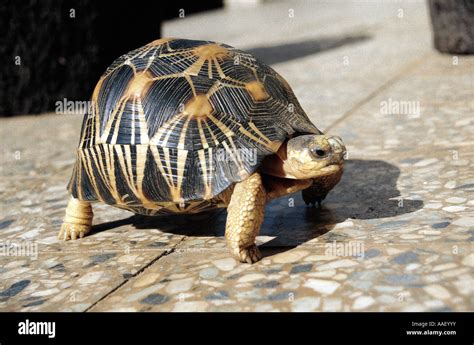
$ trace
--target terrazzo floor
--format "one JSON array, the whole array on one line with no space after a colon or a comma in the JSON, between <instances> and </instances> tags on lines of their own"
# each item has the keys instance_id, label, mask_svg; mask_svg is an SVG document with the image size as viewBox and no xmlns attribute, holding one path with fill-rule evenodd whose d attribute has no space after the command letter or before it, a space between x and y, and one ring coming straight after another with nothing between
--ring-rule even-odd
<instances>
[{"instance_id":1,"label":"terrazzo floor","mask_svg":"<svg viewBox=\"0 0 474 345\"><path fill-rule=\"evenodd\" d=\"M258 243L265 258L253 265L238 263L228 255L224 240L225 210L192 216L143 218L105 205L95 204L93 234L78 241L63 243L56 239L68 199L66 186L71 172L82 118L77 115L46 114L36 117L2 118L0 124L0 311L474 311L474 57L441 55L432 50L427 8L424 2L368 3L344 3L345 11L338 11L339 5L328 2L276 2L259 7L216 11L167 22L163 29L166 36L212 39L250 50L263 59L270 59L275 69L286 77L313 122L327 132L339 135L345 140L349 155L342 181L329 195L321 209L305 206L300 194L288 195L269 204ZM225 30L215 32L215 24L229 22ZM414 106L408 112L398 107L403 101ZM292 8L295 17L287 16Z\"/></svg>"}]
</instances>

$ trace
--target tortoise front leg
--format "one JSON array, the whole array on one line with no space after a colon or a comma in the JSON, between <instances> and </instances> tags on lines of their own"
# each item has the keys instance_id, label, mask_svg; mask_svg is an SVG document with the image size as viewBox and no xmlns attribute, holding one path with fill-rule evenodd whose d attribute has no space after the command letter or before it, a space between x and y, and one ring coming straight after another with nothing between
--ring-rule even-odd
<instances>
[{"instance_id":1,"label":"tortoise front leg","mask_svg":"<svg viewBox=\"0 0 474 345\"><path fill-rule=\"evenodd\" d=\"M90 202L81 201L73 197L72 196L66 209L64 220L58 235L58 239L61 239L66 241L70 239L75 240L79 237L80 238L84 237L91 230L93 214L92 209Z\"/></svg>"},{"instance_id":2,"label":"tortoise front leg","mask_svg":"<svg viewBox=\"0 0 474 345\"><path fill-rule=\"evenodd\" d=\"M264 218L264 213L266 198L266 193L259 173L253 173L250 177L243 181L236 184L234 189L227 209L228 213L225 234L228 246L233 255L242 262L252 263L261 259L261 255L255 243L255 239L259 232Z\"/></svg>"},{"instance_id":3,"label":"tortoise front leg","mask_svg":"<svg viewBox=\"0 0 474 345\"><path fill-rule=\"evenodd\" d=\"M302 191L302 196L305 203L307 205L311 204L313 207L317 203L318 203L318 207L321 208L321 204L322 202L325 198L327 194L325 191L321 191L320 185L316 182L310 186Z\"/></svg>"},{"instance_id":4,"label":"tortoise front leg","mask_svg":"<svg viewBox=\"0 0 474 345\"><path fill-rule=\"evenodd\" d=\"M319 207L321 207L321 202L325 199L327 195L334 187L340 180L342 175L343 170L341 168L338 173L326 176L324 176L314 179L312 184L307 188L302 191L302 196L304 201L307 205L311 204L314 206L317 202Z\"/></svg>"}]
</instances>

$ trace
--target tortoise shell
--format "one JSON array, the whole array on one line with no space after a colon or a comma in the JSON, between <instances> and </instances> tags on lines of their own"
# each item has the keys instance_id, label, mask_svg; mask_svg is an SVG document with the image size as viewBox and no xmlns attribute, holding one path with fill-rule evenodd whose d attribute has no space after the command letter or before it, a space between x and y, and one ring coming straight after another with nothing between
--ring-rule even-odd
<instances>
[{"instance_id":1,"label":"tortoise shell","mask_svg":"<svg viewBox=\"0 0 474 345\"><path fill-rule=\"evenodd\" d=\"M287 82L270 67L259 61L250 54L227 45L213 42L178 39L159 39L120 57L103 74L93 92L90 109L84 118L74 171L68 189L76 199L88 201L100 201L141 214L155 214L161 211L184 212L195 212L203 209L203 200L208 207L214 198L237 182L244 179L257 170L263 158L276 152L284 140L296 133L321 133L308 119Z\"/></svg>"}]
</instances>

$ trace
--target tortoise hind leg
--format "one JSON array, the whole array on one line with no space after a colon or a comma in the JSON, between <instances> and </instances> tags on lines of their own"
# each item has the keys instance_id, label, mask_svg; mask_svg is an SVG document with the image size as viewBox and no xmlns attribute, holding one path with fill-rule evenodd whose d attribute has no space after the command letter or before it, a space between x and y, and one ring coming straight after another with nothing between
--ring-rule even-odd
<instances>
[{"instance_id":1,"label":"tortoise hind leg","mask_svg":"<svg viewBox=\"0 0 474 345\"><path fill-rule=\"evenodd\" d=\"M266 193L262 183L260 174L254 172L250 177L243 181L236 184L234 189L227 209L228 213L225 234L228 246L233 255L242 262L252 263L261 259L261 255L255 243L255 239L259 232L264 218L264 213L266 198Z\"/></svg>"},{"instance_id":2,"label":"tortoise hind leg","mask_svg":"<svg viewBox=\"0 0 474 345\"><path fill-rule=\"evenodd\" d=\"M85 201L81 201L73 197L72 196L66 209L64 220L58 235L58 239L61 239L66 241L70 239L75 240L79 237L80 238L84 237L91 230L93 214L92 209L90 202Z\"/></svg>"}]
</instances>

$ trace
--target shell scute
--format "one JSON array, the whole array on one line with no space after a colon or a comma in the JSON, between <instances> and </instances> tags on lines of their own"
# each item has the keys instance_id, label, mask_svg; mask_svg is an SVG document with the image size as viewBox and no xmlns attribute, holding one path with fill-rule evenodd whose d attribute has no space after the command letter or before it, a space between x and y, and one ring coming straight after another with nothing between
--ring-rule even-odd
<instances>
[{"instance_id":1,"label":"shell scute","mask_svg":"<svg viewBox=\"0 0 474 345\"><path fill-rule=\"evenodd\" d=\"M73 196L88 200L98 200L137 212L151 214L159 212L170 203L179 208L203 208L199 201L211 200L233 184L244 179L257 169L264 157L277 151L282 142L296 131L321 133L309 120L286 82L276 72L247 53L226 45L213 42L172 39L160 39L118 58L106 71L99 81L92 97L92 107L84 119L76 166L69 186Z\"/></svg>"}]
</instances>

